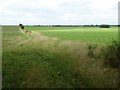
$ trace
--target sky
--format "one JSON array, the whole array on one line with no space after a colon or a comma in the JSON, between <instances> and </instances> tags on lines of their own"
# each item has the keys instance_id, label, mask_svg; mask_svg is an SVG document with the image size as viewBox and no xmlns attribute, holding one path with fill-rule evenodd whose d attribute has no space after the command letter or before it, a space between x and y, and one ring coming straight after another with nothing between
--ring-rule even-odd
<instances>
[{"instance_id":1,"label":"sky","mask_svg":"<svg viewBox=\"0 0 120 90\"><path fill-rule=\"evenodd\" d=\"M119 0L0 0L0 24L3 25L17 25L20 23L22 23L24 25L87 25L85 24L89 25L94 24L92 25L101 24L118 24L118 4Z\"/></svg>"}]
</instances>

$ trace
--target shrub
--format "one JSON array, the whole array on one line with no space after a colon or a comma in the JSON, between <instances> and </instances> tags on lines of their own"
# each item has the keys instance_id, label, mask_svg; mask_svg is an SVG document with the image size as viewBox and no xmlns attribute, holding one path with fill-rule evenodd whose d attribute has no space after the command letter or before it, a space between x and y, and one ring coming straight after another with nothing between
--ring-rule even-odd
<instances>
[{"instance_id":1,"label":"shrub","mask_svg":"<svg viewBox=\"0 0 120 90\"><path fill-rule=\"evenodd\" d=\"M19 27L22 29L24 29L24 26L21 24L19 24Z\"/></svg>"},{"instance_id":2,"label":"shrub","mask_svg":"<svg viewBox=\"0 0 120 90\"><path fill-rule=\"evenodd\" d=\"M110 28L110 25L103 24L98 27L102 28Z\"/></svg>"},{"instance_id":3,"label":"shrub","mask_svg":"<svg viewBox=\"0 0 120 90\"><path fill-rule=\"evenodd\" d=\"M24 26L21 26L21 29L24 29Z\"/></svg>"},{"instance_id":4,"label":"shrub","mask_svg":"<svg viewBox=\"0 0 120 90\"><path fill-rule=\"evenodd\" d=\"M104 62L105 65L110 66L114 68L118 68L120 63L119 56L120 58L120 53L117 51L120 51L120 43L119 43L116 41L111 41L113 42L109 45L106 45L108 46L104 49L105 50L101 52L103 52Z\"/></svg>"}]
</instances>

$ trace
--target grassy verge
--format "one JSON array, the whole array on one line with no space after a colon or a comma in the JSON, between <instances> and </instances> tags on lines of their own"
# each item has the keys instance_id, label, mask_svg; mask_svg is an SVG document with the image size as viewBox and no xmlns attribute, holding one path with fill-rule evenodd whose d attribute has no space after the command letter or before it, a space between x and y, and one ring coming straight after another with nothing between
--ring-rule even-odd
<instances>
[{"instance_id":1,"label":"grassy verge","mask_svg":"<svg viewBox=\"0 0 120 90\"><path fill-rule=\"evenodd\" d=\"M22 34L16 36L16 34L11 33L10 32L8 36L3 33L3 83L3 88L63 88L113 88L117 87L117 74L118 74L116 69L109 68L105 68L103 65L103 60L97 57L89 57L88 54L88 47L86 43L82 43L71 41L54 40L50 38L44 38L46 37L39 35L41 34L36 34L32 32L30 36L32 37L31 39L27 38ZM95 56L99 55L99 48L102 46L98 46L95 52ZM19 41L17 41L19 37L19 36L23 38ZM12 41L11 45L4 43L9 43L9 41L11 42ZM13 29L17 31L16 33L18 32L16 29ZM15 40L17 42L12 42ZM19 44L18 43L22 42L23 43ZM7 38L7 37L11 37L11 38ZM11 39L12 37L15 39ZM11 31L12 32L13 28Z\"/></svg>"}]
</instances>

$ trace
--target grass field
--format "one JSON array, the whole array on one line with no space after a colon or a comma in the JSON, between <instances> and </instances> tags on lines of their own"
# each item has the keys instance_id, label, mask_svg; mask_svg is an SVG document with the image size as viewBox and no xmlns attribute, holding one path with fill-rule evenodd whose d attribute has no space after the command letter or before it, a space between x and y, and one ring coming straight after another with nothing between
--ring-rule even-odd
<instances>
[{"instance_id":1,"label":"grass field","mask_svg":"<svg viewBox=\"0 0 120 90\"><path fill-rule=\"evenodd\" d=\"M21 33L18 27L8 26L3 26L2 34L3 52L2 67L3 71L3 88L116 88L118 84L118 74L117 69L109 68L111 67L105 67L103 64L103 60L101 55L100 57L100 50L103 45L98 43L103 43L110 42L112 38L117 39L117 28L113 27L109 29L90 28L82 27L59 27L61 28L55 27L27 27L25 28L30 30L35 31L29 34L25 33ZM88 43L92 43L90 42L94 42L98 45L94 52L95 56L93 57L89 57L88 54Z\"/></svg>"},{"instance_id":2,"label":"grass field","mask_svg":"<svg viewBox=\"0 0 120 90\"><path fill-rule=\"evenodd\" d=\"M38 32L43 33L41 34L53 37L56 37L63 40L69 40L78 41L87 42L102 43L108 43L112 41L113 40L118 40L118 27L105 28L93 27L29 27L25 28L27 29Z\"/></svg>"}]
</instances>

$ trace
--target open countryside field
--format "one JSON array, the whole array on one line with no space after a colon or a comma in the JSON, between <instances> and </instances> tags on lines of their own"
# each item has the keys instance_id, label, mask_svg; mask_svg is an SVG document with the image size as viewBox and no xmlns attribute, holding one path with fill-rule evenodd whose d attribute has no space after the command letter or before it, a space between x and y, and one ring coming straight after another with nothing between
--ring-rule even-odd
<instances>
[{"instance_id":1,"label":"open countryside field","mask_svg":"<svg viewBox=\"0 0 120 90\"><path fill-rule=\"evenodd\" d=\"M93 27L39 27L35 26L37 27L26 27L26 29L27 29L38 32L42 33L44 35L52 37L56 37L62 40L67 40L78 41L85 42L90 43L88 42L92 43L90 42L101 44L99 43L103 44L111 42L113 40L118 40L118 27L105 28Z\"/></svg>"},{"instance_id":2,"label":"open countryside field","mask_svg":"<svg viewBox=\"0 0 120 90\"><path fill-rule=\"evenodd\" d=\"M2 60L3 66L2 65L3 73L3 88L116 88L118 85L118 73L117 69L109 67L104 66L104 61L101 52L103 46L106 46L106 42L107 43L112 41L112 39L117 40L118 36L117 29L117 27L112 27L109 29L104 29L96 27L33 27L27 26L24 31L23 29L23 33L22 33L17 26L3 26L2 32L3 54L3 62ZM88 48L89 44L96 45L93 56L89 56L88 53L89 53L89 49ZM27 30L33 31L30 33L25 33L26 28Z\"/></svg>"}]
</instances>

